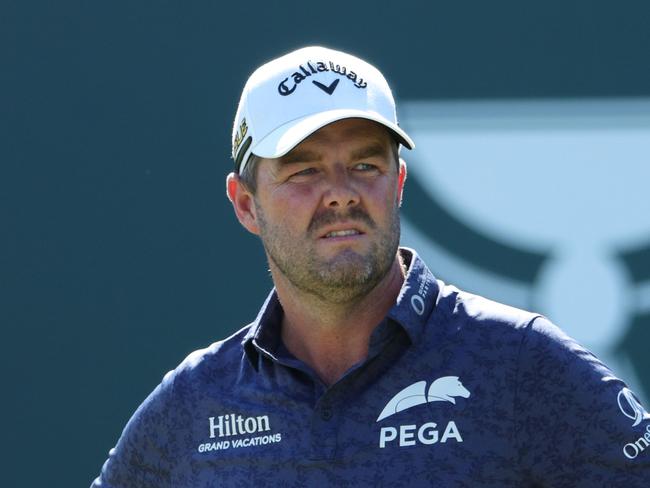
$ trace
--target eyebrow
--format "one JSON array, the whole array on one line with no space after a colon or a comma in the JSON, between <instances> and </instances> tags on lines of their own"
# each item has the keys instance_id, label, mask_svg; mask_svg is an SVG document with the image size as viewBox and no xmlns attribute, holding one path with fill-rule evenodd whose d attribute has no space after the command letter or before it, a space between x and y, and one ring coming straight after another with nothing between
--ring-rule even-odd
<instances>
[{"instance_id":1,"label":"eyebrow","mask_svg":"<svg viewBox=\"0 0 650 488\"><path fill-rule=\"evenodd\" d=\"M299 163L312 162L317 162L322 159L322 155L317 152L309 150L299 150L301 149L292 151L279 159L280 165L286 165Z\"/></svg>"},{"instance_id":2,"label":"eyebrow","mask_svg":"<svg viewBox=\"0 0 650 488\"><path fill-rule=\"evenodd\" d=\"M351 157L352 160L360 160L369 158L377 156L382 156L386 154L386 148L382 144L376 143L372 143L368 145L356 150L352 152Z\"/></svg>"}]
</instances>

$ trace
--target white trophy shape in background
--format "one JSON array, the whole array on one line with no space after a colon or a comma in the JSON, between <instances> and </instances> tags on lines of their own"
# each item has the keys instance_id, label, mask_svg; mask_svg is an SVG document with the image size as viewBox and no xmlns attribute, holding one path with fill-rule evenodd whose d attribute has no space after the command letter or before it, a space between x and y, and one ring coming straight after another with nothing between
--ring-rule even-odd
<instances>
[{"instance_id":1,"label":"white trophy shape in background","mask_svg":"<svg viewBox=\"0 0 650 488\"><path fill-rule=\"evenodd\" d=\"M467 263L467 258L435 242L444 229L425 231L406 215L403 222L403 243L421 249L433 272L444 280L493 299L543 313L632 382L639 393L638 376L650 375L650 371L635 371L625 356L613 354L634 315L650 310L650 285L634 285L619 254L629 248L650 246L650 100L617 101L585 100L577 101L402 102L402 124L416 142L416 150L401 154L408 161L409 179L416 179L421 189L470 230L513 249L520 249L546 256L533 282L523 283ZM407 179L405 201L409 199L409 183Z\"/></svg>"}]
</instances>

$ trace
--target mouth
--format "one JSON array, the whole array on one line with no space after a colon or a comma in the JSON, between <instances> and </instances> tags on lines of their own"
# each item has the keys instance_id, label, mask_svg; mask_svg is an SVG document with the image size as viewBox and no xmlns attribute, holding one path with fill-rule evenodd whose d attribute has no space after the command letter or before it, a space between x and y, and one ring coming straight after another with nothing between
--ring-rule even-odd
<instances>
[{"instance_id":1,"label":"mouth","mask_svg":"<svg viewBox=\"0 0 650 488\"><path fill-rule=\"evenodd\" d=\"M366 234L362 226L356 223L350 222L340 222L338 223L324 227L320 233L319 238L329 242L344 242L353 241Z\"/></svg>"},{"instance_id":2,"label":"mouth","mask_svg":"<svg viewBox=\"0 0 650 488\"><path fill-rule=\"evenodd\" d=\"M326 239L330 238L347 237L351 236L362 235L363 233L355 229L345 229L343 230L339 230L331 231L325 234L322 238L326 238Z\"/></svg>"}]
</instances>

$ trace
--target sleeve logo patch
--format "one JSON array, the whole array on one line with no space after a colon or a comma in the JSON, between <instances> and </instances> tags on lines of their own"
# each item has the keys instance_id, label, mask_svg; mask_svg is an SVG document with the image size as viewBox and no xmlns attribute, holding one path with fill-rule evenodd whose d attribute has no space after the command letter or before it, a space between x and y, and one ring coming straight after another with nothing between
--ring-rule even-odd
<instances>
[{"instance_id":1,"label":"sleeve logo patch","mask_svg":"<svg viewBox=\"0 0 650 488\"><path fill-rule=\"evenodd\" d=\"M625 387L619 392L617 399L619 408L625 416L633 420L633 426L638 426L644 419L650 419L650 415L644 408L631 390Z\"/></svg>"},{"instance_id":2,"label":"sleeve logo patch","mask_svg":"<svg viewBox=\"0 0 650 488\"><path fill-rule=\"evenodd\" d=\"M632 420L634 428L644 420L650 419L650 414L646 411L632 391L625 386L619 393L617 397L617 401L620 411L628 418ZM626 458L633 460L650 447L650 424L648 424L644 432L636 441L625 444L623 448L623 453Z\"/></svg>"}]
</instances>

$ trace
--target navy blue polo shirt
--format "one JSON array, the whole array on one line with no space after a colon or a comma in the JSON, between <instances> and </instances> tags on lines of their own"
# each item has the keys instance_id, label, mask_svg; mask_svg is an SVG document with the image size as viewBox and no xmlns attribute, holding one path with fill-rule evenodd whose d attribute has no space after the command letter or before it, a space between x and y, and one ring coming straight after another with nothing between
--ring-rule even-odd
<instances>
[{"instance_id":1,"label":"navy blue polo shirt","mask_svg":"<svg viewBox=\"0 0 650 488\"><path fill-rule=\"evenodd\" d=\"M270 294L255 321L229 338L195 352L165 378L133 415L92 487L143 487L292 486L590 487L619 486L629 488L650 486L650 417L631 391L604 365L545 318L464 292L437 280L413 250L400 249L409 271L395 304L371 337L368 358L351 368L336 384L327 387L309 367L288 353L280 338L282 310L274 291Z\"/></svg>"}]
</instances>

